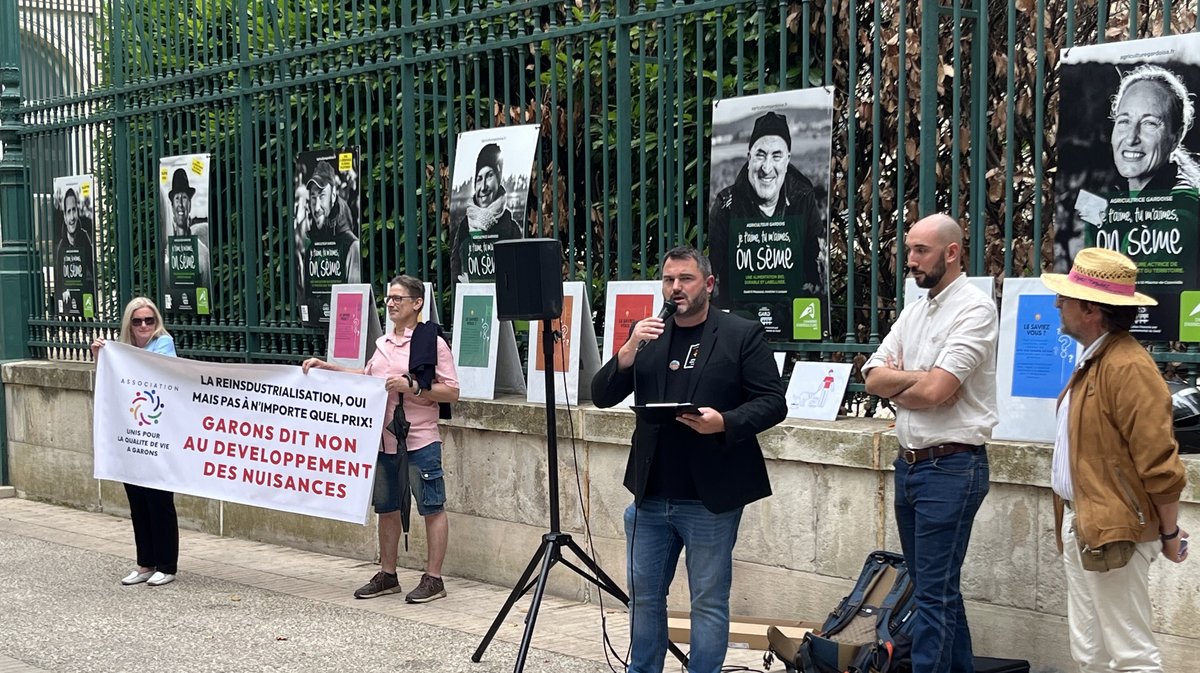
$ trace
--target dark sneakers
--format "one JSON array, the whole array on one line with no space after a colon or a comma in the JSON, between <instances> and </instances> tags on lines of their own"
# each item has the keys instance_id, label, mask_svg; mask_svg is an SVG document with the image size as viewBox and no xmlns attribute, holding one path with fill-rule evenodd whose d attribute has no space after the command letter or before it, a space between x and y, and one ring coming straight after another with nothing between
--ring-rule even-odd
<instances>
[{"instance_id":1,"label":"dark sneakers","mask_svg":"<svg viewBox=\"0 0 1200 673\"><path fill-rule=\"evenodd\" d=\"M428 602L447 596L442 578L433 577L427 574L423 574L419 584L415 589L406 595L406 601L409 603L421 603Z\"/></svg>"},{"instance_id":2,"label":"dark sneakers","mask_svg":"<svg viewBox=\"0 0 1200 673\"><path fill-rule=\"evenodd\" d=\"M395 575L389 575L381 571L375 574L369 582L354 592L355 598L362 599L368 599L387 594L399 593L401 590L398 579Z\"/></svg>"}]
</instances>

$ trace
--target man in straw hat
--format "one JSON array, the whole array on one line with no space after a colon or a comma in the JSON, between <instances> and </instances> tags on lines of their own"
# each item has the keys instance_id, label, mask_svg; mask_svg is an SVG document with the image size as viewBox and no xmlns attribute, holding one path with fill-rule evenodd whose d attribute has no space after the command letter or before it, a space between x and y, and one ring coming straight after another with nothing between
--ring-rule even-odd
<instances>
[{"instance_id":1,"label":"man in straw hat","mask_svg":"<svg viewBox=\"0 0 1200 673\"><path fill-rule=\"evenodd\" d=\"M906 306L882 344L863 367L867 392L889 398L896 406L896 435L900 446L895 466L894 508L902 549L915 586L917 610L914 617L912 663L916 673L974 673L972 644L960 587L961 569L968 546L974 518L989 489L989 467L985 445L996 422L995 367L999 318L992 298L971 285L961 268L963 235L961 225L944 214L933 214L913 224L905 239L907 269L919 286L928 290L927 298Z\"/></svg>"},{"instance_id":2,"label":"man in straw hat","mask_svg":"<svg viewBox=\"0 0 1200 673\"><path fill-rule=\"evenodd\" d=\"M1162 672L1161 657L1153 635L1148 580L1149 566L1159 552L1177 564L1187 558L1186 533L1178 524L1179 499L1186 479L1172 431L1172 404L1166 384L1148 353L1129 332L1141 306L1155 306L1156 300L1135 291L1136 264L1118 252L1102 248L1086 248L1078 253L1069 274L1042 274L1043 283L1056 294L1063 332L1079 341L1085 349L1075 371L1059 399L1051 481L1056 509L1056 523L1066 576L1071 653L1083 673L1107 671Z\"/></svg>"}]
</instances>

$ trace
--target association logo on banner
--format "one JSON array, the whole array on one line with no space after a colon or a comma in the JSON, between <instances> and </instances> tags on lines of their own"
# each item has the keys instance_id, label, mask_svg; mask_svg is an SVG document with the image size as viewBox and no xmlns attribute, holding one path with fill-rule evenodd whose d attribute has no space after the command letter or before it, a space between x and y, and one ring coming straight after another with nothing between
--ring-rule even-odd
<instances>
[{"instance_id":1,"label":"association logo on banner","mask_svg":"<svg viewBox=\"0 0 1200 673\"><path fill-rule=\"evenodd\" d=\"M1180 328L1179 333L1180 341L1189 342L1200 342L1200 291L1181 291L1180 302Z\"/></svg>"},{"instance_id":2,"label":"association logo on banner","mask_svg":"<svg viewBox=\"0 0 1200 673\"><path fill-rule=\"evenodd\" d=\"M139 426L158 424L166 404L154 390L138 391L132 400L130 411Z\"/></svg>"},{"instance_id":3,"label":"association logo on banner","mask_svg":"<svg viewBox=\"0 0 1200 673\"><path fill-rule=\"evenodd\" d=\"M793 340L812 340L821 338L821 321L820 298L794 298L793 303Z\"/></svg>"}]
</instances>

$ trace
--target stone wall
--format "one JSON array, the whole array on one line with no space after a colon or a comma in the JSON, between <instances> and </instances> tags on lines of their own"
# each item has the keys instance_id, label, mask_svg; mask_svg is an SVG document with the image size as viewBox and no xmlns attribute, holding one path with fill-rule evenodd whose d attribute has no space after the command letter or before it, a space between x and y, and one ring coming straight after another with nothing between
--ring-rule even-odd
<instances>
[{"instance_id":1,"label":"stone wall","mask_svg":"<svg viewBox=\"0 0 1200 673\"><path fill-rule=\"evenodd\" d=\"M736 553L733 606L735 614L820 619L845 595L869 550L899 548L891 506L894 441L886 422L872 419L842 419L832 423L790 420L762 436L775 495L746 508ZM962 580L976 648L979 654L1030 659L1038 671L1069 671L1062 570L1054 546L1052 502L1048 484L1050 449L1046 445L991 444L991 490L978 516ZM534 554L549 523L544 408L516 399L460 402L443 430L452 539L445 569L448 574L511 586ZM127 517L122 486L93 479L91 418L94 371L91 364L24 362L3 365L11 481L21 496ZM624 578L622 512L632 499L620 484L634 420L629 412L586 407L558 412L558 470L562 527L623 586ZM373 521L366 527L179 495L181 525L199 530L369 560L377 556ZM1168 671L1189 670L1190 653L1200 650L1200 568L1194 560L1179 566L1159 560L1151 572L1156 624ZM1186 457L1190 480L1180 517L1186 526L1200 532L1200 458ZM594 588L561 565L552 573L551 592L588 601L598 600ZM417 524L404 564L418 569L423 563L423 529ZM686 609L686 586L682 563L671 592L671 608ZM348 592L362 580L347 577Z\"/></svg>"}]
</instances>

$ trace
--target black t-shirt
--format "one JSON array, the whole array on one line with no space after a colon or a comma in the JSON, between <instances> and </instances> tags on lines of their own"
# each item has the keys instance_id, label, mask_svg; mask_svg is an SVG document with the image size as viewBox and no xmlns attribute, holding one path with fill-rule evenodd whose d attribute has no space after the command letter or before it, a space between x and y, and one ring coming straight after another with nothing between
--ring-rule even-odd
<instances>
[{"instance_id":1,"label":"black t-shirt","mask_svg":"<svg viewBox=\"0 0 1200 673\"><path fill-rule=\"evenodd\" d=\"M692 476L690 451L697 435L692 429L677 421L664 424L659 430L657 446L648 477L645 495L649 497L698 500L699 496ZM657 401L672 402L690 402L686 398L699 356L700 346L704 323L690 327L674 326L668 354L664 399Z\"/></svg>"}]
</instances>

